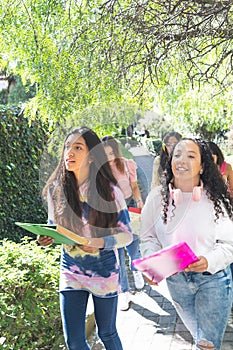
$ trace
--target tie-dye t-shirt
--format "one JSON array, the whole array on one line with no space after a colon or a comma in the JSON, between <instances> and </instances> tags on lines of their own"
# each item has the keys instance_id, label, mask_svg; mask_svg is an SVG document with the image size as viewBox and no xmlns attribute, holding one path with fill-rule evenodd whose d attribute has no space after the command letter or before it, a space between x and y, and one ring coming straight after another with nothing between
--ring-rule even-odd
<instances>
[{"instance_id":1,"label":"tie-dye t-shirt","mask_svg":"<svg viewBox=\"0 0 233 350\"><path fill-rule=\"evenodd\" d=\"M118 215L117 227L119 228L120 233L115 234L103 237L105 244L104 248L97 250L97 252L92 254L84 251L77 245L73 246L67 245L63 245L61 251L60 291L75 290L86 290L95 295L101 297L111 297L116 295L120 292L119 273L117 248L118 248L128 245L132 240L132 235L129 223L130 220L127 208L122 193L119 188L114 186L114 192ZM89 211L89 207L86 201L87 182L80 188L83 204L83 221L85 222ZM49 202L49 222L53 223L53 207L51 202Z\"/></svg>"}]
</instances>

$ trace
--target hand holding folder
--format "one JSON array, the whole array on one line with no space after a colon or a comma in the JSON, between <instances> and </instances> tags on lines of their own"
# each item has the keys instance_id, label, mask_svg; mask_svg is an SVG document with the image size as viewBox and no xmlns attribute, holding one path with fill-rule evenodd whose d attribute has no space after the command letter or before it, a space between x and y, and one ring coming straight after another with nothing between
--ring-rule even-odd
<instances>
[{"instance_id":1,"label":"hand holding folder","mask_svg":"<svg viewBox=\"0 0 233 350\"><path fill-rule=\"evenodd\" d=\"M59 225L40 224L26 223L16 222L15 224L24 229L36 235L47 236L48 236L54 239L54 243L57 244L68 244L72 245L77 244L84 245L88 245L89 241L89 239L81 236Z\"/></svg>"},{"instance_id":2,"label":"hand holding folder","mask_svg":"<svg viewBox=\"0 0 233 350\"><path fill-rule=\"evenodd\" d=\"M194 262L199 260L198 258L185 241L177 244L169 246L163 249L148 257L135 260L132 263L135 268L142 273L150 280L157 283L166 278L174 274L183 270L190 264Z\"/></svg>"}]
</instances>

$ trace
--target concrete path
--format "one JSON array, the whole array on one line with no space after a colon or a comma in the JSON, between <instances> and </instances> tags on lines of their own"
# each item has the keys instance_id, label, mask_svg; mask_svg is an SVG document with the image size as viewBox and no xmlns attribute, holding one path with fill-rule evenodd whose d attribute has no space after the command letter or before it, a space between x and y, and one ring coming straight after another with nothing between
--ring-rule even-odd
<instances>
[{"instance_id":1,"label":"concrete path","mask_svg":"<svg viewBox=\"0 0 233 350\"><path fill-rule=\"evenodd\" d=\"M118 331L122 341L124 350L194 350L195 348L190 334L178 316L171 302L170 296L166 286L166 282L162 281L158 287L153 287L146 285L143 291L132 294L131 299L132 300L130 308L128 311L118 311L117 322ZM233 350L233 314L231 314L228 324L223 343L222 350Z\"/></svg>"},{"instance_id":2,"label":"concrete path","mask_svg":"<svg viewBox=\"0 0 233 350\"><path fill-rule=\"evenodd\" d=\"M144 202L150 190L150 187L152 179L152 173L154 157L143 147L141 146L137 146L139 147L131 147L129 150L133 155L138 167L137 170L138 181L139 187L141 191L142 198Z\"/></svg>"},{"instance_id":3,"label":"concrete path","mask_svg":"<svg viewBox=\"0 0 233 350\"><path fill-rule=\"evenodd\" d=\"M143 290L139 292L134 290L132 273L128 270L129 279L131 288L131 303L128 311L122 311L118 310L117 319L117 329L123 345L123 350L194 350L195 348L190 334L178 316L171 302L170 296L166 286L166 282L162 281L158 287L152 287L146 284ZM221 350L233 350L233 309L229 320ZM96 335L94 330L88 341L92 350L101 350L105 349L103 345Z\"/></svg>"}]
</instances>

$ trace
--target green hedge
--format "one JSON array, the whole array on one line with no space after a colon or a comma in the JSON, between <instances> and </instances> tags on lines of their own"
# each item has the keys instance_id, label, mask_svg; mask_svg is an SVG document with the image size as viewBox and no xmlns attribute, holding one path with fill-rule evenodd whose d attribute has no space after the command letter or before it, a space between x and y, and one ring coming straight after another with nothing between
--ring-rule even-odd
<instances>
[{"instance_id":1,"label":"green hedge","mask_svg":"<svg viewBox=\"0 0 233 350\"><path fill-rule=\"evenodd\" d=\"M63 341L62 329L59 305L58 287L59 273L59 259L60 251L59 247L47 248L41 248L36 245L34 239L31 243L31 238L27 237L19 243L7 240L0 241L0 299L1 301L0 314L1 321L0 326L0 348L7 350L52 350L65 349Z\"/></svg>"},{"instance_id":2,"label":"green hedge","mask_svg":"<svg viewBox=\"0 0 233 350\"><path fill-rule=\"evenodd\" d=\"M0 232L1 238L8 238L18 242L25 233L22 229L15 226L14 221L35 222L41 222L46 221L47 217L46 211L42 203L39 185L40 162L43 152L44 147L47 142L47 127L39 121L35 121L29 124L28 120L24 117L19 108L13 108L0 107L0 150L1 154L0 161L0 201L1 205L0 216Z\"/></svg>"}]
</instances>

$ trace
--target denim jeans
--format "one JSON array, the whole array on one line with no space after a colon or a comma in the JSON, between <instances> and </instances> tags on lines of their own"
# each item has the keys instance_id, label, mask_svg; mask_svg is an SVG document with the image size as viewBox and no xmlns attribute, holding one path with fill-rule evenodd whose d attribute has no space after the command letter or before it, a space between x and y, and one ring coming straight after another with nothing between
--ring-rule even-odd
<instances>
[{"instance_id":1,"label":"denim jeans","mask_svg":"<svg viewBox=\"0 0 233 350\"><path fill-rule=\"evenodd\" d=\"M223 337L231 310L232 302L232 281L230 269L229 267L212 275L207 272L203 273L196 273L190 272L188 273L182 272L167 278L167 285L177 312L195 340L196 346L200 340L206 340L212 342L214 345L216 350L220 350Z\"/></svg>"},{"instance_id":2,"label":"denim jeans","mask_svg":"<svg viewBox=\"0 0 233 350\"><path fill-rule=\"evenodd\" d=\"M87 343L85 330L86 312L87 305L89 294L89 292L82 290L69 290L60 292L60 305L62 320L64 336L67 347L70 350L89 350L91 349ZM98 330L98 335L107 350L122 350L122 345L116 329L116 318L118 297L101 298L93 295L94 310L96 322Z\"/></svg>"},{"instance_id":3,"label":"denim jeans","mask_svg":"<svg viewBox=\"0 0 233 350\"><path fill-rule=\"evenodd\" d=\"M119 262L120 280L121 290L123 293L129 291L129 284L126 267L125 260L125 249L124 247L118 249L119 258ZM133 235L133 240L127 247L126 245L126 250L129 257L130 267L131 270L133 271L137 270L131 265L133 260L141 258L141 255L139 245L139 238L137 235Z\"/></svg>"}]
</instances>

